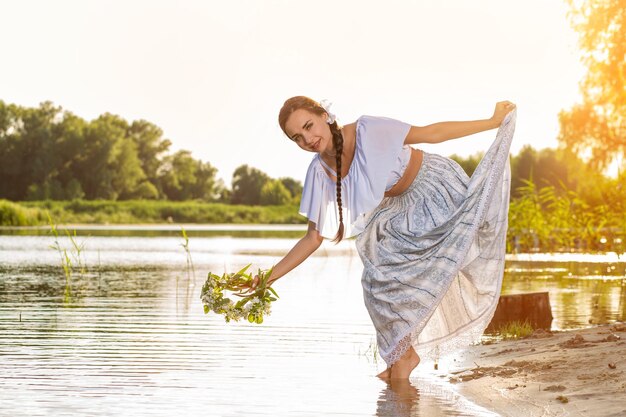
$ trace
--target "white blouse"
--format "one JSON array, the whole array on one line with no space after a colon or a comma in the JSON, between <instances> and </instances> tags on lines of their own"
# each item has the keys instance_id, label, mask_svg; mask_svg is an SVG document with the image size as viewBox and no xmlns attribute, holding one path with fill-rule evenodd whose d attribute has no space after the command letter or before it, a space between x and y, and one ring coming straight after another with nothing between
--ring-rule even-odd
<instances>
[{"instance_id":1,"label":"white blouse","mask_svg":"<svg viewBox=\"0 0 626 417\"><path fill-rule=\"evenodd\" d=\"M346 176L342 178L342 209L344 224L344 239L356 235L363 230L362 220L365 214L377 207L384 197L384 192L392 187L401 177L410 159L411 149L404 141L411 125L391 118L363 115L356 120L356 147L354 157ZM323 237L331 239L336 235L339 225L339 215L336 197L336 182L327 175L322 164L336 177L335 172L316 153L308 168L303 189L299 212L316 224L316 228Z\"/></svg>"}]
</instances>

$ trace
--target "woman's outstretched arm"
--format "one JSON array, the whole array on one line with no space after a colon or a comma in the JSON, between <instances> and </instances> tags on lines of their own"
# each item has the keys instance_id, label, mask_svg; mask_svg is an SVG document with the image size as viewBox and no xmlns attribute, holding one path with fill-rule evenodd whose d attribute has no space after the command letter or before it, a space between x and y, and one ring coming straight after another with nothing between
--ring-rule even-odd
<instances>
[{"instance_id":1,"label":"woman's outstretched arm","mask_svg":"<svg viewBox=\"0 0 626 417\"><path fill-rule=\"evenodd\" d=\"M268 283L272 283L289 272L301 263L317 250L323 241L323 238L316 229L315 224L309 220L307 234L298 241L290 251L275 265L269 278ZM247 290L252 292L260 282L256 275L252 287Z\"/></svg>"},{"instance_id":2,"label":"woman's outstretched arm","mask_svg":"<svg viewBox=\"0 0 626 417\"><path fill-rule=\"evenodd\" d=\"M315 228L315 223L309 221L306 235L298 241L290 251L275 265L269 278L269 282L273 282L286 274L299 265L313 253L317 250L323 241L323 238Z\"/></svg>"},{"instance_id":3,"label":"woman's outstretched arm","mask_svg":"<svg viewBox=\"0 0 626 417\"><path fill-rule=\"evenodd\" d=\"M514 104L508 101L497 102L493 117L486 119L467 121L452 121L440 122L425 126L411 126L404 143L407 144L432 143L440 143L448 140L470 135L499 127L507 113L515 108Z\"/></svg>"}]
</instances>

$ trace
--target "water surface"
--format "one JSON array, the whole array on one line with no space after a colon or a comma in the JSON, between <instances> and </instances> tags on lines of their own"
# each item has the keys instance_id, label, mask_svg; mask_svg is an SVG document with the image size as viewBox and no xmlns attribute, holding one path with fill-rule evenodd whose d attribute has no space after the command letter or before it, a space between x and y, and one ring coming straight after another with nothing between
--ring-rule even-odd
<instances>
[{"instance_id":1,"label":"water surface","mask_svg":"<svg viewBox=\"0 0 626 417\"><path fill-rule=\"evenodd\" d=\"M233 271L249 263L267 269L297 242L295 238L191 235L190 245L195 273L188 269L182 238L172 230L161 233L101 233L77 238L84 246L85 274L75 273L71 280L71 295L67 295L58 253L50 248L54 238L44 233L4 233L0 240L0 416L77 415L330 416L491 415L463 397L432 371L432 364L423 363L409 383L390 386L373 377L385 367L375 352L375 334L363 302L360 284L361 263L351 240L336 246L325 243L321 249L273 286L281 297L263 324L227 323L219 316L203 314L198 294L207 272ZM572 328L624 319L624 262L543 262L512 258L507 264L503 293L549 290L555 319L553 328ZM60 244L69 249L69 241L61 238Z\"/></svg>"}]
</instances>

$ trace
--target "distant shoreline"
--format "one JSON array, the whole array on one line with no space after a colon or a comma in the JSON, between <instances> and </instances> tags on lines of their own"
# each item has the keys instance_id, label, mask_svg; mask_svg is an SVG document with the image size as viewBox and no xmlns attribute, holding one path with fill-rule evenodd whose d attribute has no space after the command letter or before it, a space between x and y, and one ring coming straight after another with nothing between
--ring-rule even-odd
<instances>
[{"instance_id":1,"label":"distant shoreline","mask_svg":"<svg viewBox=\"0 0 626 417\"><path fill-rule=\"evenodd\" d=\"M255 206L205 202L197 200L183 201L153 200L126 200L120 201L100 200L38 201L13 202L0 199L0 230L5 226L48 227L50 214L53 224L66 225L77 230L103 230L107 229L126 230L141 230L148 227L150 232L161 230L168 232L180 231L180 224L190 231L212 233L227 231L239 233L259 232L274 233L294 233L304 231L309 219L299 213L299 206L295 204L275 206ZM623 227L611 226L594 226L592 222L583 227L575 224L563 225L567 216L542 220L540 231L526 224L527 220L540 215L512 202L509 218L507 241L507 253L529 253L536 257L542 253L582 254L589 253L626 253L626 232ZM523 219L515 220L522 214Z\"/></svg>"},{"instance_id":2,"label":"distant shoreline","mask_svg":"<svg viewBox=\"0 0 626 417\"><path fill-rule=\"evenodd\" d=\"M145 230L156 231L174 231L178 232L183 228L187 231L307 231L307 225L303 224L258 224L254 223L246 224L230 224L226 223L220 224L177 223L141 223L119 224L98 224L84 223L74 224L70 223L68 224L57 224L57 227L75 230L126 230L131 231L136 230L141 231ZM50 225L40 225L38 226L0 226L0 230L50 230Z\"/></svg>"},{"instance_id":3,"label":"distant shoreline","mask_svg":"<svg viewBox=\"0 0 626 417\"><path fill-rule=\"evenodd\" d=\"M102 200L40 201L12 202L0 199L0 226L45 226L49 224L48 213L55 224L82 225L166 224L176 225L182 224L307 224L307 219L298 213L298 205L260 206L236 205L195 201L137 200L114 201Z\"/></svg>"}]
</instances>

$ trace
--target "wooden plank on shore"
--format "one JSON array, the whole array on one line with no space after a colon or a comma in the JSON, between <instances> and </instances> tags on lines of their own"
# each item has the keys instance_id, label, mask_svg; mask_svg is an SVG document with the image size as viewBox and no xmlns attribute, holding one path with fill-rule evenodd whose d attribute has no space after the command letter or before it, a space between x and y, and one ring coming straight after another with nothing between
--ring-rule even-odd
<instances>
[{"instance_id":1,"label":"wooden plank on shore","mask_svg":"<svg viewBox=\"0 0 626 417\"><path fill-rule=\"evenodd\" d=\"M490 323L484 333L492 333L497 331L499 327L509 322L517 321L520 322L528 321L534 329L541 329L550 330L553 317L548 292L534 292L536 293L513 294L500 296L499 302L493 317Z\"/></svg>"}]
</instances>

